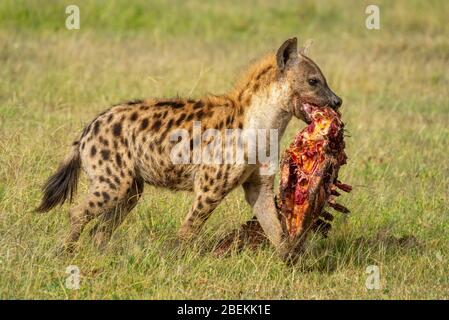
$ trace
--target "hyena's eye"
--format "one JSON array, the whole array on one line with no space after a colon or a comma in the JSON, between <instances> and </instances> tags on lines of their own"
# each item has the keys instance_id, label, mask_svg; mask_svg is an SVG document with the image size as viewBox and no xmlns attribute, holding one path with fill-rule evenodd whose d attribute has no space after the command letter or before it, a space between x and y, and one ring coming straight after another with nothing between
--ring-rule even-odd
<instances>
[{"instance_id":1,"label":"hyena's eye","mask_svg":"<svg viewBox=\"0 0 449 320\"><path fill-rule=\"evenodd\" d=\"M316 86L318 84L319 80L315 78L312 78L308 79L308 82L310 86Z\"/></svg>"}]
</instances>

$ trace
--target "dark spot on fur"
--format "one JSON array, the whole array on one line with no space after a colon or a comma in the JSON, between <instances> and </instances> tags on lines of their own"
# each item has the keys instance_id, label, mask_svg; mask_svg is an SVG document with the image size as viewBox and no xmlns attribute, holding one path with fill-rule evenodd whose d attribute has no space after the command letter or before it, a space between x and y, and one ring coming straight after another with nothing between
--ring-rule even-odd
<instances>
[{"instance_id":1,"label":"dark spot on fur","mask_svg":"<svg viewBox=\"0 0 449 320\"><path fill-rule=\"evenodd\" d=\"M201 101L197 101L194 105L193 108L196 109L202 108L204 107L204 103L200 100Z\"/></svg>"},{"instance_id":2,"label":"dark spot on fur","mask_svg":"<svg viewBox=\"0 0 449 320\"><path fill-rule=\"evenodd\" d=\"M94 135L97 135L99 131L99 129L101 122L100 120L97 120L94 125L94 130L93 128Z\"/></svg>"},{"instance_id":3,"label":"dark spot on fur","mask_svg":"<svg viewBox=\"0 0 449 320\"><path fill-rule=\"evenodd\" d=\"M176 121L176 123L175 121L176 126L179 126L186 117L186 114L184 113L182 113Z\"/></svg>"},{"instance_id":4,"label":"dark spot on fur","mask_svg":"<svg viewBox=\"0 0 449 320\"><path fill-rule=\"evenodd\" d=\"M167 125L167 130L171 129L172 126L174 121L175 120L171 119L170 120Z\"/></svg>"},{"instance_id":5,"label":"dark spot on fur","mask_svg":"<svg viewBox=\"0 0 449 320\"><path fill-rule=\"evenodd\" d=\"M117 152L115 159L118 166L119 167L121 167L122 163L122 161L121 157Z\"/></svg>"},{"instance_id":6,"label":"dark spot on fur","mask_svg":"<svg viewBox=\"0 0 449 320\"><path fill-rule=\"evenodd\" d=\"M112 121L114 116L112 115L114 114L110 114L107 119L107 122L110 123Z\"/></svg>"},{"instance_id":7,"label":"dark spot on fur","mask_svg":"<svg viewBox=\"0 0 449 320\"><path fill-rule=\"evenodd\" d=\"M90 200L89 205L91 208L95 207L95 206L94 202L91 201Z\"/></svg>"},{"instance_id":8,"label":"dark spot on fur","mask_svg":"<svg viewBox=\"0 0 449 320\"><path fill-rule=\"evenodd\" d=\"M101 155L103 159L104 160L108 160L110 157L110 151L106 149L102 149L104 150L101 150Z\"/></svg>"},{"instance_id":9,"label":"dark spot on fur","mask_svg":"<svg viewBox=\"0 0 449 320\"><path fill-rule=\"evenodd\" d=\"M113 174L112 173L111 169L108 167L106 169L106 173L109 175Z\"/></svg>"},{"instance_id":10,"label":"dark spot on fur","mask_svg":"<svg viewBox=\"0 0 449 320\"><path fill-rule=\"evenodd\" d=\"M117 137L121 135L122 127L121 123L118 122L113 125L113 127L112 131L114 135L115 136Z\"/></svg>"},{"instance_id":11,"label":"dark spot on fur","mask_svg":"<svg viewBox=\"0 0 449 320\"><path fill-rule=\"evenodd\" d=\"M186 119L186 121L191 121L193 119L194 115L193 113L192 113L188 115Z\"/></svg>"},{"instance_id":12,"label":"dark spot on fur","mask_svg":"<svg viewBox=\"0 0 449 320\"><path fill-rule=\"evenodd\" d=\"M132 121L136 121L138 118L138 114L137 112L133 112L130 117L131 122Z\"/></svg>"},{"instance_id":13,"label":"dark spot on fur","mask_svg":"<svg viewBox=\"0 0 449 320\"><path fill-rule=\"evenodd\" d=\"M201 119L204 115L204 111L203 110L199 110L196 114L197 119Z\"/></svg>"},{"instance_id":14,"label":"dark spot on fur","mask_svg":"<svg viewBox=\"0 0 449 320\"><path fill-rule=\"evenodd\" d=\"M102 192L102 196L103 196L105 202L109 201L110 199L110 195L106 192Z\"/></svg>"},{"instance_id":15,"label":"dark spot on fur","mask_svg":"<svg viewBox=\"0 0 449 320\"><path fill-rule=\"evenodd\" d=\"M117 190L117 186L113 183L111 181L107 181L107 182L109 186L112 190Z\"/></svg>"},{"instance_id":16,"label":"dark spot on fur","mask_svg":"<svg viewBox=\"0 0 449 320\"><path fill-rule=\"evenodd\" d=\"M143 130L147 128L149 123L148 119L147 118L145 119L141 122L141 130Z\"/></svg>"},{"instance_id":17,"label":"dark spot on fur","mask_svg":"<svg viewBox=\"0 0 449 320\"><path fill-rule=\"evenodd\" d=\"M184 103L183 102L173 101L160 101L155 104L156 107L167 106L169 106L175 108L180 108L184 107Z\"/></svg>"},{"instance_id":18,"label":"dark spot on fur","mask_svg":"<svg viewBox=\"0 0 449 320\"><path fill-rule=\"evenodd\" d=\"M81 136L81 138L82 138L88 134L90 130L92 123L91 123L86 127L85 127Z\"/></svg>"},{"instance_id":19,"label":"dark spot on fur","mask_svg":"<svg viewBox=\"0 0 449 320\"><path fill-rule=\"evenodd\" d=\"M95 193L94 191L94 195L98 197L100 196L100 194L97 190Z\"/></svg>"},{"instance_id":20,"label":"dark spot on fur","mask_svg":"<svg viewBox=\"0 0 449 320\"><path fill-rule=\"evenodd\" d=\"M109 146L109 141L105 139L101 136L99 136L99 139L100 143L104 144L105 146Z\"/></svg>"},{"instance_id":21,"label":"dark spot on fur","mask_svg":"<svg viewBox=\"0 0 449 320\"><path fill-rule=\"evenodd\" d=\"M159 130L161 126L162 122L160 120L156 120L151 129L154 131L157 130Z\"/></svg>"},{"instance_id":22,"label":"dark spot on fur","mask_svg":"<svg viewBox=\"0 0 449 320\"><path fill-rule=\"evenodd\" d=\"M91 152L90 153L92 157L94 157L97 151L96 147L94 146L91 147Z\"/></svg>"},{"instance_id":23,"label":"dark spot on fur","mask_svg":"<svg viewBox=\"0 0 449 320\"><path fill-rule=\"evenodd\" d=\"M216 203L217 201L209 197L205 197L207 198L205 200L207 204L211 205Z\"/></svg>"}]
</instances>

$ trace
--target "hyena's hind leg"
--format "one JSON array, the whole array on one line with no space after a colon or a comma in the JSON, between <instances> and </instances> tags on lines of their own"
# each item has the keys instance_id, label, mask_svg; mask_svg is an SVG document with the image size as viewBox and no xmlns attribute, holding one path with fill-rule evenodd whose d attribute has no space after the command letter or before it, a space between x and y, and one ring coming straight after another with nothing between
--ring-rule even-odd
<instances>
[{"instance_id":1,"label":"hyena's hind leg","mask_svg":"<svg viewBox=\"0 0 449 320\"><path fill-rule=\"evenodd\" d=\"M95 246L101 249L105 248L113 233L124 220L129 213L136 205L144 189L144 181L140 178L136 178L121 196L117 198L114 206L109 207L99 218L98 222L90 232Z\"/></svg>"},{"instance_id":2,"label":"hyena's hind leg","mask_svg":"<svg viewBox=\"0 0 449 320\"><path fill-rule=\"evenodd\" d=\"M126 197L128 190L131 190L131 180L126 184L119 186L111 183L110 179L100 178L97 180L93 180L89 189L89 193L85 197L80 204L72 208L69 213L70 223L70 230L64 242L64 248L69 252L73 251L80 236L86 226L92 219L106 215L116 208L119 208Z\"/></svg>"},{"instance_id":3,"label":"hyena's hind leg","mask_svg":"<svg viewBox=\"0 0 449 320\"><path fill-rule=\"evenodd\" d=\"M77 242L86 225L94 218L98 216L103 212L102 205L98 205L101 194L97 191L88 194L80 204L70 209L69 213L70 229L68 234L64 241L63 248L65 251L72 252L75 248Z\"/></svg>"}]
</instances>

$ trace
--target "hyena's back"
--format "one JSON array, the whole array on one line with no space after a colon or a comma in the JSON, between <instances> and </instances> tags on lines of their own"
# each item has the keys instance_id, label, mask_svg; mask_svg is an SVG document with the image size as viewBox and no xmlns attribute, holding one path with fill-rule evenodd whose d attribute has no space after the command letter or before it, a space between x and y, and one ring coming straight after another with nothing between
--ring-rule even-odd
<instances>
[{"instance_id":1,"label":"hyena's back","mask_svg":"<svg viewBox=\"0 0 449 320\"><path fill-rule=\"evenodd\" d=\"M160 186L175 190L193 190L194 175L199 166L194 164L173 164L171 160L171 152L177 141L170 141L170 134L177 129L184 129L189 132L190 140L189 146L193 145L192 130L194 121L200 121L203 127L214 128L221 130L227 127L242 127L241 122L236 121L231 112L232 108L226 105L212 107L208 101L180 100L139 100L115 106L100 115L87 126L82 135L78 144L82 166L91 180L96 182L96 188L102 189L102 185L115 189L128 188L135 178L156 186Z\"/></svg>"},{"instance_id":2,"label":"hyena's back","mask_svg":"<svg viewBox=\"0 0 449 320\"><path fill-rule=\"evenodd\" d=\"M128 188L130 183L136 178L141 179L148 183L175 189L191 189L192 173L186 166L174 166L170 161L170 144L169 135L175 121L185 112L186 104L180 101L135 101L113 107L100 115L89 124L84 131L79 141L80 155L82 166L92 182L96 182L98 189L103 183L110 189Z\"/></svg>"}]
</instances>

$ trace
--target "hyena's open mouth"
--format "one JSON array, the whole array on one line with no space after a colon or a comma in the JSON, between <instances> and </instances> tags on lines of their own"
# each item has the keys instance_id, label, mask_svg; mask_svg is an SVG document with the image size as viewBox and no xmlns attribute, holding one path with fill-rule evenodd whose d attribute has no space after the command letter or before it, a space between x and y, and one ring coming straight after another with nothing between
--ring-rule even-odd
<instances>
[{"instance_id":1,"label":"hyena's open mouth","mask_svg":"<svg viewBox=\"0 0 449 320\"><path fill-rule=\"evenodd\" d=\"M310 102L299 100L296 104L294 109L295 116L301 118L309 125L313 122L313 118L315 114L321 110L322 110L327 107L325 106L319 106ZM337 116L341 116L341 114L336 110L332 108L334 112L335 112Z\"/></svg>"},{"instance_id":2,"label":"hyena's open mouth","mask_svg":"<svg viewBox=\"0 0 449 320\"><path fill-rule=\"evenodd\" d=\"M295 100L294 98L293 112L294 116L305 121L308 125L312 123L313 121L313 115L325 106L319 106L309 101L306 101L302 99L298 98L296 98Z\"/></svg>"},{"instance_id":3,"label":"hyena's open mouth","mask_svg":"<svg viewBox=\"0 0 449 320\"><path fill-rule=\"evenodd\" d=\"M312 122L312 117L315 112L319 109L319 106L306 102L301 102L301 106L305 117L306 119L306 123L309 124Z\"/></svg>"}]
</instances>

